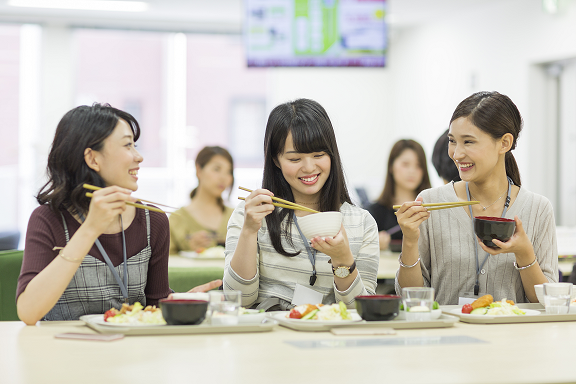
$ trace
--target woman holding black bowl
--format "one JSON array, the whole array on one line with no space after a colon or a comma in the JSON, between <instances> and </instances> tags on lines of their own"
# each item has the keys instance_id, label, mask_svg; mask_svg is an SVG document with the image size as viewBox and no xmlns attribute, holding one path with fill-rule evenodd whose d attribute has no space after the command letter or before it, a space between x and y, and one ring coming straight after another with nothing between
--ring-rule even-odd
<instances>
[{"instance_id":1,"label":"woman holding black bowl","mask_svg":"<svg viewBox=\"0 0 576 384\"><path fill-rule=\"evenodd\" d=\"M435 288L437 301L441 304L459 304L459 298L474 298L490 293L496 301L504 298L519 302L538 302L533 285L558 281L558 267L556 233L553 210L549 200L521 187L520 174L512 152L516 145L522 126L522 118L517 108L510 98L497 92L478 92L463 100L457 107L450 121L448 153L458 168L461 181L423 191L415 201L404 203L397 212L398 221L403 233L402 252L399 259L400 265L395 284L398 294L402 287L429 286ZM478 216L501 217L515 220L516 229L510 239L505 242L492 240L497 247L488 247L479 240L474 231L474 218ZM475 205L429 212L422 204L471 200L480 201Z\"/></svg>"}]
</instances>

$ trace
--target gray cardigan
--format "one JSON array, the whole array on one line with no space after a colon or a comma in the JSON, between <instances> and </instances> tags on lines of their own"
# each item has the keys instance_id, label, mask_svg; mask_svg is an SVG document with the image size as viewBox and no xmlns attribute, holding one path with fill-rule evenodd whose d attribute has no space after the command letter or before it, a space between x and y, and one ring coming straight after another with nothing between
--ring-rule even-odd
<instances>
[{"instance_id":1,"label":"gray cardigan","mask_svg":"<svg viewBox=\"0 0 576 384\"><path fill-rule=\"evenodd\" d=\"M420 225L419 252L421 259L421 270L425 285L435 288L437 301L443 305L458 304L458 298L465 292L472 292L476 277L476 264L474 247L478 246L480 265L488 254L477 245L477 238L472 229L472 221L464 207L431 212L431 217ZM540 268L550 282L558 282L558 256L554 215L550 202L544 197L520 188L517 198L507 211L505 217L512 219L517 215L520 219L534 249ZM487 273L479 275L480 295L491 294L496 301L504 298L519 302L527 302L519 271L514 268L515 257L512 252L488 257L484 269ZM449 183L444 186L426 190L421 193L424 202L441 202L458 201L453 185ZM401 294L397 273L395 284L396 293Z\"/></svg>"}]
</instances>

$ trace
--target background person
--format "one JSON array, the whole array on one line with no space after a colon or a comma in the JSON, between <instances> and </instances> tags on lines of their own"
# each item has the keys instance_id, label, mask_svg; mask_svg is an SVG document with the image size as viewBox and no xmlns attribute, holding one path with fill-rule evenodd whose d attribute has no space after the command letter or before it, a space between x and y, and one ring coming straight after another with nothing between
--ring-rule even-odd
<instances>
[{"instance_id":1,"label":"background person","mask_svg":"<svg viewBox=\"0 0 576 384\"><path fill-rule=\"evenodd\" d=\"M447 129L438 139L434 147L432 158L432 162L439 176L443 181L446 184L452 181L461 181L459 174L458 169L448 154L448 150L449 140L448 136L449 130Z\"/></svg>"},{"instance_id":2,"label":"background person","mask_svg":"<svg viewBox=\"0 0 576 384\"><path fill-rule=\"evenodd\" d=\"M402 240L402 232L398 224L393 205L399 205L407 201L413 201L421 191L431 187L426 162L426 158L424 150L420 144L413 140L403 139L395 143L390 152L388 161L386 178L384 188L378 200L367 209L375 219L378 226L380 250L388 249L391 240Z\"/></svg>"},{"instance_id":3,"label":"background person","mask_svg":"<svg viewBox=\"0 0 576 384\"><path fill-rule=\"evenodd\" d=\"M198 180L198 185L190 194L190 203L176 211L176 214L170 215L170 254L176 254L180 251L200 251L218 244L223 245L225 241L227 223L234 209L223 205L222 193L227 189L231 189L234 181L233 170L234 166L232 157L226 149L218 146L209 146L202 149L196 157L196 172Z\"/></svg>"}]
</instances>

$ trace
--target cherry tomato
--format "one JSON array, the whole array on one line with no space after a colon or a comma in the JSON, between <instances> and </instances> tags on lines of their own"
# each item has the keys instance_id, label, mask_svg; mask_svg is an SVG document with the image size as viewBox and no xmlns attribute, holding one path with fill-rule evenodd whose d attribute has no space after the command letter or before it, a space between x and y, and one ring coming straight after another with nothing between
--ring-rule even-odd
<instances>
[{"instance_id":1,"label":"cherry tomato","mask_svg":"<svg viewBox=\"0 0 576 384\"><path fill-rule=\"evenodd\" d=\"M112 317L116 316L117 312L112 310L109 310L105 312L104 317L104 321L108 321L106 320L110 317Z\"/></svg>"},{"instance_id":2,"label":"cherry tomato","mask_svg":"<svg viewBox=\"0 0 576 384\"><path fill-rule=\"evenodd\" d=\"M298 311L296 309L292 309L289 314L289 318L300 319L302 318L302 314Z\"/></svg>"},{"instance_id":3,"label":"cherry tomato","mask_svg":"<svg viewBox=\"0 0 576 384\"><path fill-rule=\"evenodd\" d=\"M462 313L469 314L470 314L473 309L471 305L472 304L464 304L462 308Z\"/></svg>"}]
</instances>

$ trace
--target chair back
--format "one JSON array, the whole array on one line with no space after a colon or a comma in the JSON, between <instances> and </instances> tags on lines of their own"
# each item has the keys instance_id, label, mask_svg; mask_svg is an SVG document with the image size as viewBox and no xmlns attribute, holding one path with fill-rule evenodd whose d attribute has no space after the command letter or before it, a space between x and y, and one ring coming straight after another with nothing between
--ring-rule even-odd
<instances>
[{"instance_id":1,"label":"chair back","mask_svg":"<svg viewBox=\"0 0 576 384\"><path fill-rule=\"evenodd\" d=\"M19 319L17 314L16 301L16 297L17 283L22 264L23 256L23 250L11 250L9 251L0 251L0 321L18 321Z\"/></svg>"},{"instance_id":2,"label":"chair back","mask_svg":"<svg viewBox=\"0 0 576 384\"><path fill-rule=\"evenodd\" d=\"M14 250L18 248L20 237L20 231L16 230L10 231L0 231L0 251L9 250Z\"/></svg>"}]
</instances>

